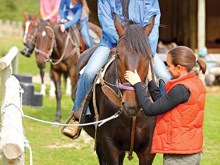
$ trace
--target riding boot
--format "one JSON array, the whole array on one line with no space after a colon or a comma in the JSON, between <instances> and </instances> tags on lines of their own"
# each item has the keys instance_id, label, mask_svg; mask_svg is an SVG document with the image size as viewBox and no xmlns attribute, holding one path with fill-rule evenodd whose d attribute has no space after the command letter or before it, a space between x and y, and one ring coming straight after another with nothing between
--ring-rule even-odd
<instances>
[{"instance_id":1,"label":"riding boot","mask_svg":"<svg viewBox=\"0 0 220 165\"><path fill-rule=\"evenodd\" d=\"M77 134L78 130L79 127L77 126L71 126L64 128L63 133L68 136L74 138L75 135ZM75 124L79 124L79 122L80 121L76 120L72 123Z\"/></svg>"},{"instance_id":2,"label":"riding boot","mask_svg":"<svg viewBox=\"0 0 220 165\"><path fill-rule=\"evenodd\" d=\"M74 121L73 125L74 124L84 123L86 113L89 103L91 97L92 89L93 88L89 89L88 93L87 94L76 111L77 112L72 111L67 123L68 123L70 119L73 119ZM77 126L68 126L70 127L66 127L62 129L61 130L62 134L63 134L73 139L75 139L79 137L81 131L82 125L81 127Z\"/></svg>"}]
</instances>

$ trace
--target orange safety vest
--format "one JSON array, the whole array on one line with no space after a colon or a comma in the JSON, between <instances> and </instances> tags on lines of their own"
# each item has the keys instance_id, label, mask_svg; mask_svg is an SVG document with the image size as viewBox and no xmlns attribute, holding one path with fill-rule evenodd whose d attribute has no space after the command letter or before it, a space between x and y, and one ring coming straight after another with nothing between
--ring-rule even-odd
<instances>
[{"instance_id":1,"label":"orange safety vest","mask_svg":"<svg viewBox=\"0 0 220 165\"><path fill-rule=\"evenodd\" d=\"M190 96L189 101L183 104L180 104L164 114L158 115L156 125L154 132L152 146L152 153L156 153L179 154L189 154L198 153L202 151L203 141L203 128L202 128L204 116L205 98L205 88L203 83L198 76L197 77L194 71L184 76L174 80L168 81L166 85L166 94L170 90L175 86L179 84L182 84L188 88L190 92Z\"/></svg>"}]
</instances>

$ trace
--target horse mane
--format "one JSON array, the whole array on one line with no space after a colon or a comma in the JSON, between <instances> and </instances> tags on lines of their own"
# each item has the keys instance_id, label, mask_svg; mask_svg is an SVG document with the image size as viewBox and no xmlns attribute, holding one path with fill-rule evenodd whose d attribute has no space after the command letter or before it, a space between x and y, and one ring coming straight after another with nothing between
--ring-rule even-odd
<instances>
[{"instance_id":1,"label":"horse mane","mask_svg":"<svg viewBox=\"0 0 220 165\"><path fill-rule=\"evenodd\" d=\"M146 55L150 53L150 47L148 39L145 33L143 28L138 24L135 22L131 20L127 20L125 25L126 25L125 37L126 43L125 45L127 49L128 50L132 52L137 52L138 54L142 54Z\"/></svg>"}]
</instances>

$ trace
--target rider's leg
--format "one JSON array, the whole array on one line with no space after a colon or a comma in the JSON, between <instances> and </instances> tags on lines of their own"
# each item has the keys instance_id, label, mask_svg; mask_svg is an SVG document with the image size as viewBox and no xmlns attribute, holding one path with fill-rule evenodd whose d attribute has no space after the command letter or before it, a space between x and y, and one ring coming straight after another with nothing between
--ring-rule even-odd
<instances>
[{"instance_id":1,"label":"rider's leg","mask_svg":"<svg viewBox=\"0 0 220 165\"><path fill-rule=\"evenodd\" d=\"M109 56L110 49L107 47L103 46L99 46L90 58L82 75L80 76L77 88L77 90L74 105L72 111L76 112L76 111L80 105L84 98L87 92L92 84L94 79L96 75L99 71L104 65L107 61ZM78 126L69 126L71 127L67 127L62 131L67 135L73 137L76 135L78 128ZM91 114L88 107L87 112L87 114ZM77 120L73 123L75 124L78 124L79 122Z\"/></svg>"},{"instance_id":2,"label":"rider's leg","mask_svg":"<svg viewBox=\"0 0 220 165\"><path fill-rule=\"evenodd\" d=\"M85 44L87 48L93 47L93 43L90 35L89 34L88 19L83 19L85 20L81 21L81 26L80 33L82 37L82 39Z\"/></svg>"},{"instance_id":3,"label":"rider's leg","mask_svg":"<svg viewBox=\"0 0 220 165\"><path fill-rule=\"evenodd\" d=\"M87 92L92 84L94 79L96 75L99 71L104 65L107 61L109 56L110 49L107 47L103 46L99 46L92 55L89 60L87 64L83 74L80 76L77 89L75 100L73 108L73 111L76 111L79 106L83 100Z\"/></svg>"},{"instance_id":4,"label":"rider's leg","mask_svg":"<svg viewBox=\"0 0 220 165\"><path fill-rule=\"evenodd\" d=\"M171 78L171 76L166 67L166 66L162 60L157 53L154 56L153 60L154 66L154 70L157 77L158 78L160 78L164 80L166 84ZM161 80L159 83L161 94L164 95L165 93L165 85Z\"/></svg>"},{"instance_id":5,"label":"rider's leg","mask_svg":"<svg viewBox=\"0 0 220 165\"><path fill-rule=\"evenodd\" d=\"M157 46L158 45L159 31L160 17L156 17L154 28L153 28L151 33L148 38L149 39L149 43L151 48L151 51L154 57L153 60L155 75L156 73L157 78L162 78L165 82L165 83L170 80L171 77L170 74L167 69L166 66L162 60L156 52ZM160 90L162 95L166 94L165 93L165 85L161 80L159 83Z\"/></svg>"}]
</instances>

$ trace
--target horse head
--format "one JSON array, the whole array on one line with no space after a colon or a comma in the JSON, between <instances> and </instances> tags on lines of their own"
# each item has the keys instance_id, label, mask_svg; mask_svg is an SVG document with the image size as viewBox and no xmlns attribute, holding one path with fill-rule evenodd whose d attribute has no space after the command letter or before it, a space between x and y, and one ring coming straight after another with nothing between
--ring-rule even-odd
<instances>
[{"instance_id":1,"label":"horse head","mask_svg":"<svg viewBox=\"0 0 220 165\"><path fill-rule=\"evenodd\" d=\"M51 23L45 22L41 23L38 21L39 26L38 31L35 37L36 42L34 43L36 44L35 46L36 58L37 64L39 68L44 68L46 67L46 63L49 59L53 50L55 43L55 36L54 32L53 27L56 23L56 21L55 21Z\"/></svg>"},{"instance_id":2,"label":"horse head","mask_svg":"<svg viewBox=\"0 0 220 165\"><path fill-rule=\"evenodd\" d=\"M151 17L148 23L145 27L142 27L138 24L137 24L130 20L126 23L126 27L123 26L121 21L116 13L114 13L114 24L117 32L119 36L119 40L116 47L117 66L117 70L119 81L119 89L121 85L121 91L123 96L122 99L122 109L126 115L131 116L137 116L141 109L136 95L133 87L125 80L124 75L126 70L137 71L141 79L143 85L146 83L148 71L149 63L152 64L152 55L150 46L148 41L148 37L152 30L153 29L155 16Z\"/></svg>"},{"instance_id":3,"label":"horse head","mask_svg":"<svg viewBox=\"0 0 220 165\"><path fill-rule=\"evenodd\" d=\"M33 51L34 47L34 38L37 32L38 25L36 21L37 18L39 14L38 13L34 15L28 15L26 11L23 12L25 19L23 23L23 30L24 28L23 37L23 44L28 47L31 52Z\"/></svg>"}]
</instances>

